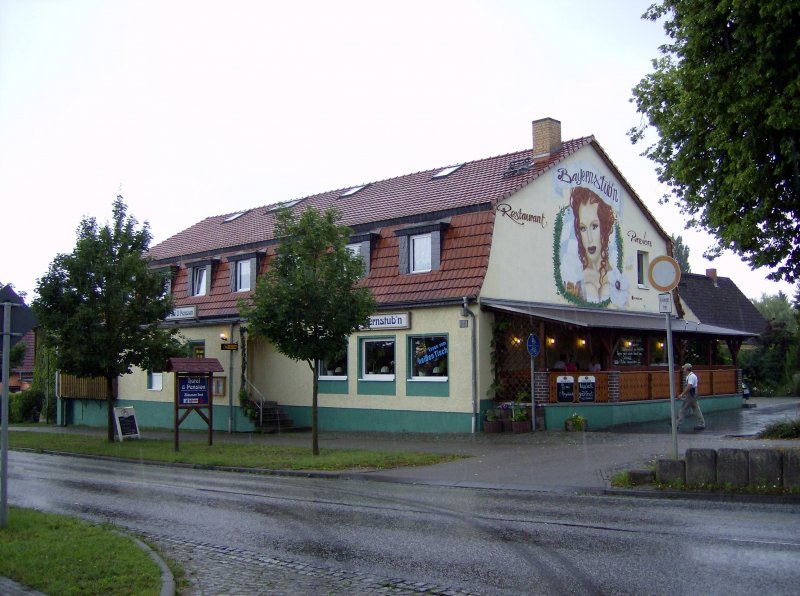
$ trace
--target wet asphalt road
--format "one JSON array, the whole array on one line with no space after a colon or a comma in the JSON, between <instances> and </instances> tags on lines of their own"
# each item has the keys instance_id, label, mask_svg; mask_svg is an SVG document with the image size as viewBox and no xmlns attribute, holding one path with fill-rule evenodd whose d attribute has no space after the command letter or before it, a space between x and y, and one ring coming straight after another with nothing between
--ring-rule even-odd
<instances>
[{"instance_id":1,"label":"wet asphalt road","mask_svg":"<svg viewBox=\"0 0 800 596\"><path fill-rule=\"evenodd\" d=\"M666 420L598 432L582 433L539 432L521 435L427 436L350 433L322 433L322 448L359 447L454 452L469 455L470 459L432 466L351 475L333 479L295 478L225 473L11 451L9 493L11 503L111 523L149 539L163 554L183 565L191 583L183 594L382 594L386 593L493 594L676 594L795 594L800 576L800 505L603 497L592 494L613 471L669 452L670 428ZM800 416L800 399L754 400L759 408L707 413L707 432L680 431L680 452L690 447L793 445L797 442L765 442L747 438L773 421ZM214 441L265 442L308 445L308 435L259 436L217 433ZM43 432L88 432L84 429L45 428Z\"/></svg>"},{"instance_id":2,"label":"wet asphalt road","mask_svg":"<svg viewBox=\"0 0 800 596\"><path fill-rule=\"evenodd\" d=\"M728 503L619 498L549 492L473 489L331 479L287 478L186 469L12 451L10 458L9 500L12 504L108 522L147 538L187 567L192 583L189 594L287 594L404 593L547 594L750 594L757 593L794 594L800 579L800 505Z\"/></svg>"}]
</instances>

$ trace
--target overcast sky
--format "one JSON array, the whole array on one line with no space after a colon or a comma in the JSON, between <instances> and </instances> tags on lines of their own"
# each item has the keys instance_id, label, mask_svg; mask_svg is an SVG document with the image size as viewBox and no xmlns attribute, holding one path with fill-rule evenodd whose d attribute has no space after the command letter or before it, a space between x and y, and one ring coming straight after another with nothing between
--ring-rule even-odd
<instances>
[{"instance_id":1,"label":"overcast sky","mask_svg":"<svg viewBox=\"0 0 800 596\"><path fill-rule=\"evenodd\" d=\"M630 101L632 87L652 69L650 62L665 39L660 25L639 18L652 0L628 0L619 2L519 0L290 1L0 0L0 195L3 207L0 280L33 297L36 284L56 254L73 250L78 223L86 214L106 223L116 194L121 193L133 216L150 224L154 245L203 218L531 147L531 121L545 116L561 120L564 140L593 134L667 232L682 235L690 247L692 272L703 273L710 267L733 279L748 297L795 291L789 284L765 281L768 270L752 271L733 254L709 263L702 255L711 242L705 234L684 230L678 207L657 203L666 190L657 182L653 166L628 139L625 132L641 120Z\"/></svg>"}]
</instances>

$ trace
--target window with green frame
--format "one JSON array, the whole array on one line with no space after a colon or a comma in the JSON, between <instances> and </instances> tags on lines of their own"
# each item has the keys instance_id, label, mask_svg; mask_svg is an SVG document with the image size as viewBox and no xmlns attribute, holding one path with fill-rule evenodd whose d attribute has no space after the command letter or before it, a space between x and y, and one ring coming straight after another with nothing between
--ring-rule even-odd
<instances>
[{"instance_id":1,"label":"window with green frame","mask_svg":"<svg viewBox=\"0 0 800 596\"><path fill-rule=\"evenodd\" d=\"M409 373L410 379L421 380L446 380L448 375L448 337L444 335L426 335L424 336L409 336L409 353L411 358Z\"/></svg>"}]
</instances>

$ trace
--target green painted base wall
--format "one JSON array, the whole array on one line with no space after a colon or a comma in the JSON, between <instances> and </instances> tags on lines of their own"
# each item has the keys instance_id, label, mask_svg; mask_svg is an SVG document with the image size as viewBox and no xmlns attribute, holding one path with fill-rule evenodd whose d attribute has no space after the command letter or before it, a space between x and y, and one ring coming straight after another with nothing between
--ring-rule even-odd
<instances>
[{"instance_id":1,"label":"green painted base wall","mask_svg":"<svg viewBox=\"0 0 800 596\"><path fill-rule=\"evenodd\" d=\"M73 399L67 400L59 400L57 408L57 423L64 426L76 426L107 427L107 410L105 401ZM119 399L114 407L134 407L137 423L140 428L174 429L174 407L172 403L162 402L149 402ZM228 431L229 406L214 406L213 415L213 431ZM180 425L180 430L208 430L208 425L196 412L192 412ZM239 407L235 406L233 410L234 418L233 422L234 430L238 432L252 432L255 428L253 423L242 415Z\"/></svg>"},{"instance_id":2,"label":"green painted base wall","mask_svg":"<svg viewBox=\"0 0 800 596\"><path fill-rule=\"evenodd\" d=\"M447 433L470 433L472 426L471 413L376 410L368 409L320 408L318 412L319 428L323 431L357 431ZM618 425L670 419L670 400L659 400L610 404L548 404L543 407L545 428L549 430L563 430L565 418L577 413L587 418L589 429L596 430ZM58 401L57 420L59 424L105 427L107 423L106 403L101 401L72 399ZM134 406L139 427L172 429L175 422L172 403L119 400L116 407ZM737 395L706 397L700 400L703 413L741 408L741 396ZM311 407L284 406L284 410L297 426L311 427ZM213 423L214 431L228 431L229 407L215 405ZM253 423L242 414L238 405L234 410L234 432L251 432L255 430ZM195 413L191 413L181 425L181 429L206 430L208 425ZM479 430L481 430L485 412L492 404L491 400L482 400L480 405Z\"/></svg>"},{"instance_id":3,"label":"green painted base wall","mask_svg":"<svg viewBox=\"0 0 800 596\"><path fill-rule=\"evenodd\" d=\"M390 432L447 433L471 433L472 415L468 413L377 410L365 409L319 408L318 413L319 428L323 431L367 431ZM307 407L294 407L284 406L284 410L297 426L311 426L311 409Z\"/></svg>"},{"instance_id":4,"label":"green painted base wall","mask_svg":"<svg viewBox=\"0 0 800 596\"><path fill-rule=\"evenodd\" d=\"M589 430L608 428L617 425L654 421L662 419L666 421L671 417L670 404L669 400L629 402L610 404L550 404L543 406L546 429L553 430L563 430L565 420L575 412L587 418ZM738 395L706 397L700 399L700 405L703 413L741 408L742 398ZM679 409L682 402L676 401L676 413Z\"/></svg>"}]
</instances>

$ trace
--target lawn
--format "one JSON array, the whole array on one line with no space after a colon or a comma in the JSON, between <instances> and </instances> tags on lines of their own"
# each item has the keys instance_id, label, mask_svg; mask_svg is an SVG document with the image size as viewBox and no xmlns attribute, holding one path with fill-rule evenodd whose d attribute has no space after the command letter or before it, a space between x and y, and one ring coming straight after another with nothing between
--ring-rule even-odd
<instances>
[{"instance_id":1,"label":"lawn","mask_svg":"<svg viewBox=\"0 0 800 596\"><path fill-rule=\"evenodd\" d=\"M321 449L320 456L313 456L309 447L279 446L269 445L267 440L247 443L231 443L219 442L211 446L204 442L196 441L181 441L179 451L175 452L173 440L141 439L110 443L104 435L92 434L87 435L9 430L9 448L70 453L121 458L130 460L188 464L204 467L223 467L273 470L316 471L380 470L399 467L430 465L463 458L463 455L437 454L419 452L358 449Z\"/></svg>"},{"instance_id":2,"label":"lawn","mask_svg":"<svg viewBox=\"0 0 800 596\"><path fill-rule=\"evenodd\" d=\"M159 595L161 587L161 570L151 558L130 539L113 531L111 527L86 523L69 517L10 507L7 520L7 527L0 529L0 575L47 594L66 596L75 595Z\"/></svg>"}]
</instances>

